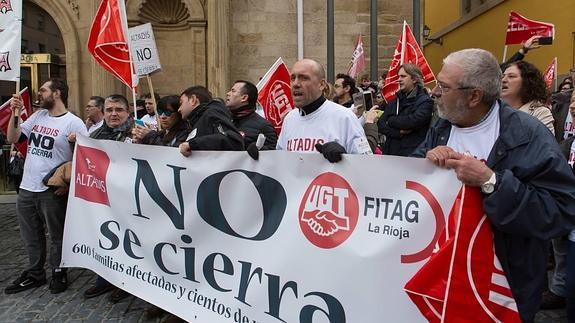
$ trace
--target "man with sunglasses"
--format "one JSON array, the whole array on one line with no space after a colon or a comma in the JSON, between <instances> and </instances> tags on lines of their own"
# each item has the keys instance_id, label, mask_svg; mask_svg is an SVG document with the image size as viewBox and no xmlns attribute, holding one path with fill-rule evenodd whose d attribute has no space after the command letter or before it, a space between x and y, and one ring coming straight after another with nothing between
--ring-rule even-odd
<instances>
[{"instance_id":1,"label":"man with sunglasses","mask_svg":"<svg viewBox=\"0 0 575 323\"><path fill-rule=\"evenodd\" d=\"M507 279L522 322L532 322L541 302L541 295L546 283L546 271L549 240L568 233L575 225L575 177L564 158L553 136L545 126L535 118L512 108L500 99L502 73L497 61L491 53L481 49L466 49L449 54L444 60L442 70L437 76L437 84L432 93L435 97L441 119L429 130L426 138L412 156L426 158L438 166L454 170L459 180L469 186L480 187L483 194L483 209L492 226L495 252Z\"/></svg>"}]
</instances>

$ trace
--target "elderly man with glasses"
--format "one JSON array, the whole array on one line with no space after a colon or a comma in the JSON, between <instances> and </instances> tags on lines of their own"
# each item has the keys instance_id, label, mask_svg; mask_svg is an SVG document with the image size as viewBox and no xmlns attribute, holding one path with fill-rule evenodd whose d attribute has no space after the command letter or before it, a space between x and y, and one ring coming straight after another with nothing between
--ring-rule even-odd
<instances>
[{"instance_id":1,"label":"elderly man with glasses","mask_svg":"<svg viewBox=\"0 0 575 323\"><path fill-rule=\"evenodd\" d=\"M494 56L485 50L477 49L467 49L452 53L444 59L442 70L437 76L438 84L433 91L441 119L429 131L425 140L412 156L426 158L438 166L454 170L460 180L468 186L480 187L483 194L483 209L492 226L495 252L504 271L523 322L532 322L541 302L541 294L545 287L549 239L566 234L575 227L575 177L564 158L553 136L544 125L532 116L512 108L499 99L501 88L501 70Z\"/></svg>"}]
</instances>

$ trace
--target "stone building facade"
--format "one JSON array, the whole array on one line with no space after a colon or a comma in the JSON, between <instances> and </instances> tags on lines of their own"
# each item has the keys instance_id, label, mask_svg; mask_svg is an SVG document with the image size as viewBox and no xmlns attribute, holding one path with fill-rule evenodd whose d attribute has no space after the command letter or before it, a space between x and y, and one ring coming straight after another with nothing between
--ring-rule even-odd
<instances>
[{"instance_id":1,"label":"stone building facade","mask_svg":"<svg viewBox=\"0 0 575 323\"><path fill-rule=\"evenodd\" d=\"M163 70L152 76L155 88L161 95L179 93L190 85L205 85L217 96L223 97L235 79L247 79L256 83L280 55L289 67L297 60L297 25L296 0L125 0L129 25L133 26L148 22L152 23ZM86 101L92 95L107 95L113 93L127 93L127 89L96 63L86 49L90 26L101 1L77 0L24 0L24 12L28 3L32 3L43 9L56 23L61 34L64 48L62 53L58 53L66 65L65 71L70 90L69 107L81 115ZM369 72L369 34L370 0L347 1L335 0L335 73L346 72L359 33L363 34L367 63L366 72ZM404 19L411 23L412 0L378 0L378 31L379 71L387 70ZM325 64L327 55L326 0L303 0L304 23L304 56L315 59ZM141 80L141 92L147 92L146 81Z\"/></svg>"}]
</instances>

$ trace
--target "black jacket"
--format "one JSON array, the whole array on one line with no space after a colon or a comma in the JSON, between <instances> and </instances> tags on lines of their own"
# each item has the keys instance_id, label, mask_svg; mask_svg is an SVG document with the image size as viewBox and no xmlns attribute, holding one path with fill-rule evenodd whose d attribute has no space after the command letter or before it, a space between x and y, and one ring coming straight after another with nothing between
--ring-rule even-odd
<instances>
[{"instance_id":1,"label":"black jacket","mask_svg":"<svg viewBox=\"0 0 575 323\"><path fill-rule=\"evenodd\" d=\"M100 139L118 141L122 141L122 142L126 140L126 138L131 138L131 131L134 125L133 119L129 118L125 123L115 128L111 128L105 123L99 128L94 131L90 136L91 138L96 139Z\"/></svg>"},{"instance_id":2,"label":"black jacket","mask_svg":"<svg viewBox=\"0 0 575 323\"><path fill-rule=\"evenodd\" d=\"M204 150L209 151L226 150L231 151L244 149L243 139L236 127L233 125L231 114L227 108L221 103L217 101L213 101L202 104L195 108L187 118L191 131L189 136L191 137L188 142L192 150Z\"/></svg>"},{"instance_id":3,"label":"black jacket","mask_svg":"<svg viewBox=\"0 0 575 323\"><path fill-rule=\"evenodd\" d=\"M539 120L523 112L513 109L500 100L500 134L491 151L486 163L496 174L496 190L491 194L485 195L483 202L484 211L490 221L493 230L495 250L504 270L519 310L522 322L532 322L541 302L541 294L546 284L548 240L567 234L575 227L575 177L550 132ZM425 140L412 156L424 158L428 150L447 143L452 125L447 120L441 119L429 131Z\"/></svg>"},{"instance_id":4,"label":"black jacket","mask_svg":"<svg viewBox=\"0 0 575 323\"><path fill-rule=\"evenodd\" d=\"M142 140L142 144L164 146L177 147L186 140L187 137L190 132L189 124L186 120L182 120L174 125L172 130L171 128L169 132L164 129L160 131L150 131Z\"/></svg>"},{"instance_id":5,"label":"black jacket","mask_svg":"<svg viewBox=\"0 0 575 323\"><path fill-rule=\"evenodd\" d=\"M277 135L274 128L271 123L262 117L252 109L247 109L237 108L245 113L240 113L232 112L233 116L233 123L243 137L245 147L257 141L257 138L260 133L264 134L266 138L264 145L261 150L275 150L277 139Z\"/></svg>"},{"instance_id":6,"label":"black jacket","mask_svg":"<svg viewBox=\"0 0 575 323\"><path fill-rule=\"evenodd\" d=\"M559 142L563 141L565 123L567 116L569 112L569 108L572 91L562 92L554 93L552 97L553 98L552 113L554 120L555 136L557 141Z\"/></svg>"},{"instance_id":7,"label":"black jacket","mask_svg":"<svg viewBox=\"0 0 575 323\"><path fill-rule=\"evenodd\" d=\"M387 155L408 156L413 152L424 139L430 124L432 116L434 103L423 87L417 86L412 92L407 95L401 91L397 93L396 98L385 107L384 113L378 122L378 126L379 132L384 134L386 138L383 148L383 153ZM412 130L407 134L400 134L400 130Z\"/></svg>"}]
</instances>

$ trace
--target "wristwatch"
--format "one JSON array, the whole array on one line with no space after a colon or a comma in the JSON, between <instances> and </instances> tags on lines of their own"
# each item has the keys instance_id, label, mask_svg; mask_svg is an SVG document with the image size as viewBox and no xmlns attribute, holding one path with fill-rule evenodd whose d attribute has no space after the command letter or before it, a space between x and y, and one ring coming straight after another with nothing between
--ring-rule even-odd
<instances>
[{"instance_id":1,"label":"wristwatch","mask_svg":"<svg viewBox=\"0 0 575 323\"><path fill-rule=\"evenodd\" d=\"M495 171L491 176L488 181L487 181L481 185L481 191L486 194L490 194L494 192L495 188L496 180L496 176Z\"/></svg>"}]
</instances>

